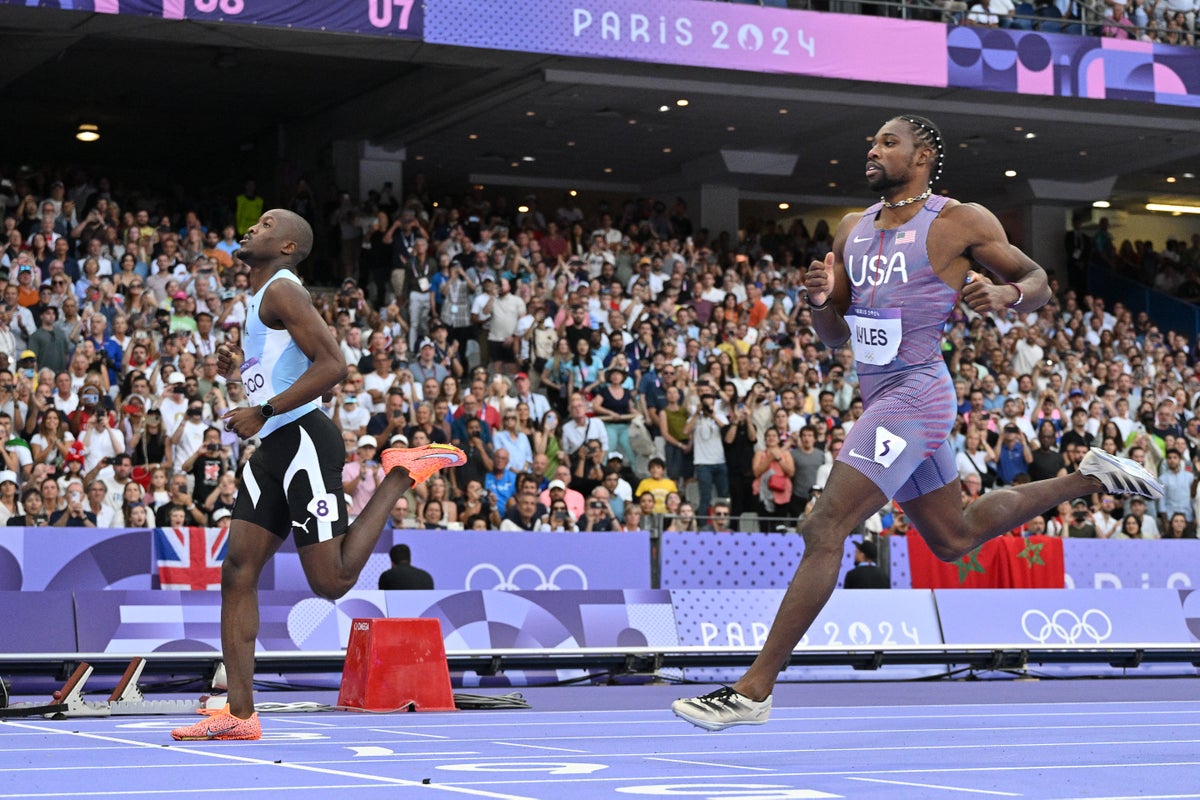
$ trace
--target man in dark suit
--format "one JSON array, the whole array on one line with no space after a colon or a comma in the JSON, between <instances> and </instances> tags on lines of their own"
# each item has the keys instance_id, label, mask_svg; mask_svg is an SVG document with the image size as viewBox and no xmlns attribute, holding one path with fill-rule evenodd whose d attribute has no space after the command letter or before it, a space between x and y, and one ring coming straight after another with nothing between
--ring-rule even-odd
<instances>
[{"instance_id":1,"label":"man in dark suit","mask_svg":"<svg viewBox=\"0 0 1200 800\"><path fill-rule=\"evenodd\" d=\"M891 588L890 579L876 563L878 555L877 547L874 541L865 540L856 544L855 561L856 566L845 575L844 588L849 589L884 589Z\"/></svg>"},{"instance_id":2,"label":"man in dark suit","mask_svg":"<svg viewBox=\"0 0 1200 800\"><path fill-rule=\"evenodd\" d=\"M434 586L432 576L426 571L411 565L411 550L407 544L399 544L392 547L389 554L393 567L380 575L378 587L381 590L402 590L419 589L432 590Z\"/></svg>"}]
</instances>

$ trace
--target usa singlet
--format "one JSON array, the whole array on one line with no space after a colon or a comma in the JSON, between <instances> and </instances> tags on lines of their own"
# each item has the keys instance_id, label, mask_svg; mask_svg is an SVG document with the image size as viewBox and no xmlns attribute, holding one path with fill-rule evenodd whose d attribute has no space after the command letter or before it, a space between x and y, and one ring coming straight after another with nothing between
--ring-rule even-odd
<instances>
[{"instance_id":1,"label":"usa singlet","mask_svg":"<svg viewBox=\"0 0 1200 800\"><path fill-rule=\"evenodd\" d=\"M846 315L865 409L848 434L838 459L867 476L889 497L901 501L941 488L957 477L953 451L948 439L955 418L957 403L952 381L940 351L943 327L958 298L958 292L945 284L934 272L926 248L929 228L947 202L946 197L932 195L910 221L894 229L877 229L874 223L883 204L876 204L866 209L846 240L842 258L851 289L851 303Z\"/></svg>"}]
</instances>

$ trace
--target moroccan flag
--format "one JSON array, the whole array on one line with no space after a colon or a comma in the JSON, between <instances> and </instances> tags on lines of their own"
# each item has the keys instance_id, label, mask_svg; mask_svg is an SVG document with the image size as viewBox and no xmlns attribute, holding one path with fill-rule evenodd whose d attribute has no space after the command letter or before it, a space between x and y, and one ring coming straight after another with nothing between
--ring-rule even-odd
<instances>
[{"instance_id":1,"label":"moroccan flag","mask_svg":"<svg viewBox=\"0 0 1200 800\"><path fill-rule=\"evenodd\" d=\"M161 589L180 590L196 590L219 589L221 584L221 565L225 556L228 542L228 529L191 527L187 528L154 528L154 549Z\"/></svg>"},{"instance_id":2,"label":"moroccan flag","mask_svg":"<svg viewBox=\"0 0 1200 800\"><path fill-rule=\"evenodd\" d=\"M1064 588L1064 566L1062 541L1059 537L1037 536L1025 538L1002 535L954 562L943 562L935 557L919 534L910 531L907 538L913 588Z\"/></svg>"}]
</instances>

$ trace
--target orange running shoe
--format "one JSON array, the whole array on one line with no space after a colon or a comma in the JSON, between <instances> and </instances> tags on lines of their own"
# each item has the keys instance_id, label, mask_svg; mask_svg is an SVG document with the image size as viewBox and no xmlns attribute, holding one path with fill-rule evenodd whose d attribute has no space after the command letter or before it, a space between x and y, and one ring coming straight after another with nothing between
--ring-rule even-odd
<instances>
[{"instance_id":1,"label":"orange running shoe","mask_svg":"<svg viewBox=\"0 0 1200 800\"><path fill-rule=\"evenodd\" d=\"M389 448L382 453L380 460L385 474L398 467L406 468L414 486L422 483L435 473L444 468L461 466L466 463L466 455L458 448L451 445L435 443L416 448Z\"/></svg>"},{"instance_id":2,"label":"orange running shoe","mask_svg":"<svg viewBox=\"0 0 1200 800\"><path fill-rule=\"evenodd\" d=\"M248 719L242 719L230 714L226 711L204 719L192 725L177 728L171 731L172 738L178 741L220 740L257 740L262 738L262 730L257 712Z\"/></svg>"}]
</instances>

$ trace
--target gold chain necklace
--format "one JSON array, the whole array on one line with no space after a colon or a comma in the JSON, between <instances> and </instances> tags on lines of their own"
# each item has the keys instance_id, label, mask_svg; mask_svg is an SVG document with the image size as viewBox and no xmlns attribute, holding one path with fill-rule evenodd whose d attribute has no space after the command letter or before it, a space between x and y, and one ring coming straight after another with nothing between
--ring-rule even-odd
<instances>
[{"instance_id":1,"label":"gold chain necklace","mask_svg":"<svg viewBox=\"0 0 1200 800\"><path fill-rule=\"evenodd\" d=\"M927 188L925 191L918 195L896 202L890 202L881 196L880 201L884 207L891 209L902 207L928 198L931 194L931 189Z\"/></svg>"}]
</instances>

